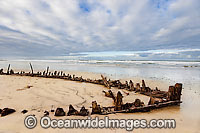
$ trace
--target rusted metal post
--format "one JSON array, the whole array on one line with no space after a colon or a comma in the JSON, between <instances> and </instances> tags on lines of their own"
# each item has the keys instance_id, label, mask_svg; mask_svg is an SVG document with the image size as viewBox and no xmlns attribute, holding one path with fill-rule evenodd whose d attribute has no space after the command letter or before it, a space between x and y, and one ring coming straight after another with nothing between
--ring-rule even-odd
<instances>
[{"instance_id":1,"label":"rusted metal post","mask_svg":"<svg viewBox=\"0 0 200 133\"><path fill-rule=\"evenodd\" d=\"M78 115L79 112L75 109L74 108L70 103L69 108L69 110L67 114L67 116L74 115Z\"/></svg>"},{"instance_id":2,"label":"rusted metal post","mask_svg":"<svg viewBox=\"0 0 200 133\"><path fill-rule=\"evenodd\" d=\"M63 76L63 71L61 71L61 76Z\"/></svg>"},{"instance_id":3,"label":"rusted metal post","mask_svg":"<svg viewBox=\"0 0 200 133\"><path fill-rule=\"evenodd\" d=\"M30 65L31 71L33 75L33 68L31 63L29 63Z\"/></svg>"},{"instance_id":4,"label":"rusted metal post","mask_svg":"<svg viewBox=\"0 0 200 133\"><path fill-rule=\"evenodd\" d=\"M57 72L56 70L54 73L54 76L56 76Z\"/></svg>"},{"instance_id":5,"label":"rusted metal post","mask_svg":"<svg viewBox=\"0 0 200 133\"><path fill-rule=\"evenodd\" d=\"M172 100L172 101L176 99L174 98L175 92L175 87L173 86L169 86L168 94L167 98L168 96L168 100Z\"/></svg>"},{"instance_id":6,"label":"rusted metal post","mask_svg":"<svg viewBox=\"0 0 200 133\"><path fill-rule=\"evenodd\" d=\"M134 85L132 81L133 80L130 80L129 85L130 91L134 91Z\"/></svg>"},{"instance_id":7,"label":"rusted metal post","mask_svg":"<svg viewBox=\"0 0 200 133\"><path fill-rule=\"evenodd\" d=\"M11 69L10 72L11 75L14 74L14 70Z\"/></svg>"},{"instance_id":8,"label":"rusted metal post","mask_svg":"<svg viewBox=\"0 0 200 133\"><path fill-rule=\"evenodd\" d=\"M146 92L146 87L145 82L146 81L142 80L142 87L141 91L144 92Z\"/></svg>"},{"instance_id":9,"label":"rusted metal post","mask_svg":"<svg viewBox=\"0 0 200 133\"><path fill-rule=\"evenodd\" d=\"M140 84L138 83L136 83L136 90L137 92L141 90Z\"/></svg>"},{"instance_id":10,"label":"rusted metal post","mask_svg":"<svg viewBox=\"0 0 200 133\"><path fill-rule=\"evenodd\" d=\"M96 101L93 101L92 104L92 113L90 114L100 114L101 113L101 109L99 104L98 106Z\"/></svg>"},{"instance_id":11,"label":"rusted metal post","mask_svg":"<svg viewBox=\"0 0 200 133\"><path fill-rule=\"evenodd\" d=\"M176 100L181 100L181 97L182 93L181 95L182 89L182 84L181 83L177 83L175 84L176 92Z\"/></svg>"},{"instance_id":12,"label":"rusted metal post","mask_svg":"<svg viewBox=\"0 0 200 133\"><path fill-rule=\"evenodd\" d=\"M7 71L7 76L9 73L10 65L9 63Z\"/></svg>"},{"instance_id":13,"label":"rusted metal post","mask_svg":"<svg viewBox=\"0 0 200 133\"><path fill-rule=\"evenodd\" d=\"M46 77L48 75L49 69L49 65L47 68Z\"/></svg>"},{"instance_id":14,"label":"rusted metal post","mask_svg":"<svg viewBox=\"0 0 200 133\"><path fill-rule=\"evenodd\" d=\"M181 99L182 85L181 83L176 83L175 86L169 86L168 95L167 94L167 99L172 101L177 100L179 100L180 102Z\"/></svg>"},{"instance_id":15,"label":"rusted metal post","mask_svg":"<svg viewBox=\"0 0 200 133\"><path fill-rule=\"evenodd\" d=\"M3 74L3 69L0 69L0 74Z\"/></svg>"},{"instance_id":16,"label":"rusted metal post","mask_svg":"<svg viewBox=\"0 0 200 133\"><path fill-rule=\"evenodd\" d=\"M103 91L101 92L104 92L106 97L109 97L113 99L115 103L115 101L116 99L112 91L110 90L107 91L109 92Z\"/></svg>"},{"instance_id":17,"label":"rusted metal post","mask_svg":"<svg viewBox=\"0 0 200 133\"><path fill-rule=\"evenodd\" d=\"M115 110L118 111L116 110L121 110L122 108L123 103L122 99L123 97L120 91L118 91L116 100L115 101Z\"/></svg>"},{"instance_id":18,"label":"rusted metal post","mask_svg":"<svg viewBox=\"0 0 200 133\"><path fill-rule=\"evenodd\" d=\"M106 76L105 78L102 74L101 76L105 86L110 89L111 87L109 83L106 78Z\"/></svg>"},{"instance_id":19,"label":"rusted metal post","mask_svg":"<svg viewBox=\"0 0 200 133\"><path fill-rule=\"evenodd\" d=\"M43 76L45 76L46 71L43 71Z\"/></svg>"}]
</instances>

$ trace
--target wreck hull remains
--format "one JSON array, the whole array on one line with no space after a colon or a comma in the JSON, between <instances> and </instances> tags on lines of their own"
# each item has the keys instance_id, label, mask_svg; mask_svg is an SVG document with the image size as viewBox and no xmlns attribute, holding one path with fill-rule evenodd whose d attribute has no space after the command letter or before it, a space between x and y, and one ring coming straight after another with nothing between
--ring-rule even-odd
<instances>
[{"instance_id":1,"label":"wreck hull remains","mask_svg":"<svg viewBox=\"0 0 200 133\"><path fill-rule=\"evenodd\" d=\"M139 84L141 83L136 83L136 85L134 88L134 84L130 79L129 83L127 80L124 84L117 80L112 80L108 79L102 75L101 76L102 79L94 80L89 78L85 79L81 77L77 77L74 75L65 74L63 71L57 71L51 72L49 71L49 67L47 67L46 71L34 73L33 67L31 63L30 64L31 72L27 73L26 72L22 71L15 73L14 70L10 69L10 64L9 64L6 72L3 71L3 69L0 69L0 75L5 75L26 76L36 77L47 78L53 78L67 80L82 82L96 84L105 86L109 90L108 92L104 91L106 97L108 97L112 98L114 102L114 106L109 107L105 107L98 105L96 101L92 101L92 114L96 114L105 115L115 113L125 113L144 112L148 112L154 109L156 109L170 106L179 105L182 103L181 99L182 85L181 83L177 83L173 86L169 86L169 87L168 91L160 91L157 87L154 90L146 86L146 84L144 80L142 80L142 85ZM110 89L112 88L110 87L114 87L119 89L120 90L125 89L123 90L131 91L150 97L150 99L148 103L148 105L144 105L144 104L140 99L136 99L135 102L131 103L123 103L123 96L120 91L118 91L117 96L114 96L114 95ZM82 108L79 112L77 111L73 108L74 112L78 112L78 113L68 112L68 115L79 115L84 116L89 115L89 114L88 110L83 107ZM58 110L56 116L63 116L64 114L60 115L59 111ZM69 111L73 107L72 105L71 104ZM65 111L61 109L60 113ZM129 92L125 94L129 95Z\"/></svg>"}]
</instances>

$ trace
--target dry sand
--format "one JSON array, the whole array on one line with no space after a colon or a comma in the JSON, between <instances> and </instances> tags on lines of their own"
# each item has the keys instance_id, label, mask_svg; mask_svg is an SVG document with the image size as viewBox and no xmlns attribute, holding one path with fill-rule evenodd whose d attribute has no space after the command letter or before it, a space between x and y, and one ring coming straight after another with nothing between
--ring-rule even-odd
<instances>
[{"instance_id":1,"label":"dry sand","mask_svg":"<svg viewBox=\"0 0 200 133\"><path fill-rule=\"evenodd\" d=\"M60 79L52 79L33 77L29 77L0 75L0 108L8 107L16 109L16 112L4 117L0 117L0 132L81 132L100 132L104 131L109 132L126 132L126 129L51 129L53 128L46 129L42 129L39 124L33 129L27 129L24 125L24 118L28 115L35 114L38 120L45 114L43 112L46 110L56 109L58 107L62 107L67 113L69 104L72 104L78 111L83 105L88 109L91 105L92 101L96 100L99 105L106 106L113 106L113 100L104 96L103 90L108 90L105 87L98 85L87 83L82 83L73 81L69 81ZM193 132L195 133L200 132L200 118L198 112L200 111L194 111L194 113L190 112L194 106L190 107L188 104L188 106L183 103L183 105L179 106L168 107L146 113L113 114L109 115L108 114L109 118L122 119L164 119L164 118L176 120L176 129L134 129L133 132L186 132L184 133ZM124 97L124 103L129 102L133 102L137 98L139 98L147 104L149 97L138 94L132 92L127 96L124 92L120 90ZM155 80L146 80L146 84L150 87L153 88L157 87L162 90L168 90L168 86L175 84L170 84L166 82ZM183 90L183 99L190 97L190 101L193 105L197 104L194 109L199 110L199 100L196 104L196 99L199 99L199 95L190 94L191 92L187 90ZM82 76L86 78L100 79L100 74L77 72L70 72L75 74L78 76ZM82 119L88 117L76 116L66 116L62 117L57 118L59 119ZM131 78L135 82L141 82L139 78ZM20 113L23 109L27 109L28 113L24 114ZM51 118L56 118L53 113L49 113ZM92 115L92 117L99 116L100 118L104 118L104 116L98 115ZM118 90L116 89L112 89L116 95ZM33 86L29 87L26 86Z\"/></svg>"}]
</instances>

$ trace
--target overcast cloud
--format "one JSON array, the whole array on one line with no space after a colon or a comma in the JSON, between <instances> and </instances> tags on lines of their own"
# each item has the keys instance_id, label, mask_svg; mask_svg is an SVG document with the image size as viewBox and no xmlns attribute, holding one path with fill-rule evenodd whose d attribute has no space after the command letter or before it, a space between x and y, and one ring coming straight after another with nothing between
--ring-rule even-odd
<instances>
[{"instance_id":1,"label":"overcast cloud","mask_svg":"<svg viewBox=\"0 0 200 133\"><path fill-rule=\"evenodd\" d=\"M69 53L98 51L140 51L147 50L170 49L192 49L200 49L200 0L0 0L0 56L24 56L51 55L64 55Z\"/></svg>"}]
</instances>

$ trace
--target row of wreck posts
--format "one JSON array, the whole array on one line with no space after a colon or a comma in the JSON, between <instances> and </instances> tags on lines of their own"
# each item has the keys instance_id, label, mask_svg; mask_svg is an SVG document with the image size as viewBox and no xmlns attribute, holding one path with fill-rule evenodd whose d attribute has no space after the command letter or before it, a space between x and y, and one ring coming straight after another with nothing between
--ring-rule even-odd
<instances>
[{"instance_id":1,"label":"row of wreck posts","mask_svg":"<svg viewBox=\"0 0 200 133\"><path fill-rule=\"evenodd\" d=\"M172 105L176 105L180 103L181 103L181 99L182 85L181 83L176 83L175 86L169 86L169 90L167 91L160 91L157 87L154 89L147 87L144 80L142 80L142 84L140 87L140 83L136 83L135 86L131 79L128 83L126 80L124 84L117 80L107 80L107 78L102 75L101 76L102 79L94 80L87 78L88 79L83 79L81 75L81 77L75 77L75 75L66 74L62 71L59 71L49 72L49 66L45 71L41 72L34 73L32 64L30 63L31 72L27 73L23 71L15 73L14 74L14 70L10 69L10 63L8 66L7 72L5 73L4 74L3 69L0 69L0 74L3 75L10 75L31 76L36 77L57 78L64 79L83 82L92 83L96 84L103 85L109 89L108 91L102 91L104 92L106 97L109 97L113 99L114 106L106 107L102 107L95 101L92 102L92 113L90 114L102 114L117 113L124 112L122 113L131 112L144 112L149 111L152 109L168 106ZM116 97L110 89L111 88L112 87L116 87L119 89L124 89L129 91L133 91L150 97L150 99L148 103L148 105L144 105L144 101L143 103L140 99L135 99L135 101L133 102L123 104L123 96L119 90L117 94ZM80 111L77 111L71 104L69 107L69 111L66 115L80 115L85 116L89 114L89 111L83 106ZM65 115L64 110L61 108L57 108L55 112L55 116L60 116ZM125 92L126 95L129 95L129 93Z\"/></svg>"},{"instance_id":2,"label":"row of wreck posts","mask_svg":"<svg viewBox=\"0 0 200 133\"><path fill-rule=\"evenodd\" d=\"M28 76L39 77L54 78L62 78L60 79L64 78L78 81L82 81L83 80L82 76L80 77L75 77L75 75L66 74L68 75L66 75L63 71L59 71L49 72L49 67L47 67L47 69L45 71L41 72L37 71L39 72L35 73L33 71L33 67L31 63L30 64L31 72L25 73L25 71L22 71L15 73L13 69L10 69L10 65L9 63L7 71L8 72L4 73L3 69L0 69L0 74L3 75L13 75Z\"/></svg>"}]
</instances>

